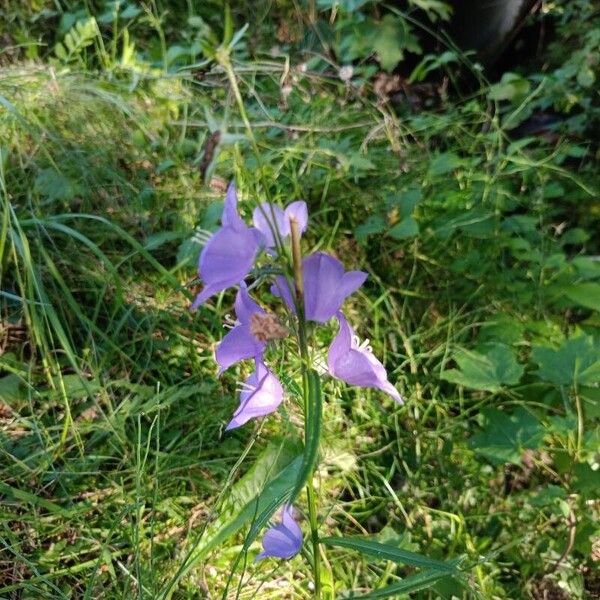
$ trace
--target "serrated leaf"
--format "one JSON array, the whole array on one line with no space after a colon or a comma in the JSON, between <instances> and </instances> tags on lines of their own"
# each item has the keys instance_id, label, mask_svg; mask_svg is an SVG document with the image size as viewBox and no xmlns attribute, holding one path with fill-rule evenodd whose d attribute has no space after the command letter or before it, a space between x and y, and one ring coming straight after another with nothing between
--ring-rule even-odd
<instances>
[{"instance_id":1,"label":"serrated leaf","mask_svg":"<svg viewBox=\"0 0 600 600\"><path fill-rule=\"evenodd\" d=\"M518 363L512 350L504 345L497 344L491 347L484 353L462 350L458 352L454 358L458 365L458 369L452 369L442 372L441 377L446 380L470 388L496 392L506 385L514 385L518 383L523 373L524 367Z\"/></svg>"},{"instance_id":2,"label":"serrated leaf","mask_svg":"<svg viewBox=\"0 0 600 600\"><path fill-rule=\"evenodd\" d=\"M384 70L390 71L403 59L405 51L420 53L421 49L416 38L413 34L405 20L399 17L389 14L387 14L376 27L376 34L373 41L373 48L377 54L378 59L381 65Z\"/></svg>"},{"instance_id":3,"label":"serrated leaf","mask_svg":"<svg viewBox=\"0 0 600 600\"><path fill-rule=\"evenodd\" d=\"M600 345L590 336L583 335L578 337L567 340L557 349L539 346L534 347L532 353L533 360L538 364L539 368L537 374L542 380L559 385L571 385L575 383L583 385L591 385L600 382Z\"/></svg>"},{"instance_id":4,"label":"serrated leaf","mask_svg":"<svg viewBox=\"0 0 600 600\"><path fill-rule=\"evenodd\" d=\"M507 463L520 464L523 449L534 449L538 448L543 438L545 430L541 423L532 415L520 406L513 414L508 414L493 408L485 408L481 412L484 421L482 431L472 436L469 441L469 446L477 453L483 456L493 464L500 464Z\"/></svg>"}]
</instances>

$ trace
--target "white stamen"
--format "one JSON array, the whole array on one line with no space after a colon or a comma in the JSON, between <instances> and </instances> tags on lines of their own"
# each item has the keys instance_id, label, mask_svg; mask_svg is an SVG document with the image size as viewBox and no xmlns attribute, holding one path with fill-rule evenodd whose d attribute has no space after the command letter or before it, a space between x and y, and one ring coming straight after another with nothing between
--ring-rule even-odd
<instances>
[{"instance_id":1,"label":"white stamen","mask_svg":"<svg viewBox=\"0 0 600 600\"><path fill-rule=\"evenodd\" d=\"M353 338L353 342L359 350L371 352L371 354L373 350L371 345L370 347L370 341L367 337L362 343L358 337L359 336L354 335Z\"/></svg>"}]
</instances>

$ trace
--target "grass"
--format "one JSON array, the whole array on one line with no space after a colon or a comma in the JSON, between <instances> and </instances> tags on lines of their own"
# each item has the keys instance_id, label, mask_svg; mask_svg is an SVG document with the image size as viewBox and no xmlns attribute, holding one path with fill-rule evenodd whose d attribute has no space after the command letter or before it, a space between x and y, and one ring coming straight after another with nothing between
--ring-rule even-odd
<instances>
[{"instance_id":1,"label":"grass","mask_svg":"<svg viewBox=\"0 0 600 600\"><path fill-rule=\"evenodd\" d=\"M540 375L535 346L562 347L565 337L590 336L589 356L598 350L598 309L572 295L581 283L597 285L597 177L592 143L565 135L556 142L512 140L482 90L471 98L416 113L398 111L370 91L350 87L319 67L288 68L284 61L235 55L230 76L215 64L207 72L124 64L95 38L66 65L18 62L5 67L0 76L0 282L0 373L2 474L0 484L0 596L8 598L310 598L308 561L302 555L287 562L251 562L259 542L232 573L243 542L243 530L217 538L239 509L297 452L299 411L294 402L294 372L285 374L291 398L279 415L226 434L223 429L236 405L236 382L249 373L247 364L217 380L211 347L222 337L222 316L231 310L231 293L193 315L187 309L195 288L195 263L200 247L220 215L224 181L236 178L248 217L255 199L307 199L312 218L304 249L335 252L348 267L368 270L369 282L349 303L348 314L362 338L367 336L408 403L400 408L377 393L326 382L325 432L318 479L323 535L373 535L396 546L443 560L461 556L470 564L465 587L447 578L417 597L538 598L543 589L593 598L592 542L597 538L598 378L558 384ZM413 571L356 555L343 548L327 548L327 577L339 598L396 583ZM211 161L205 155L208 138L218 129L222 136ZM500 344L510 358L494 358L489 349ZM333 332L324 331L317 340L325 348ZM414 216L412 229L393 229ZM239 87L241 105L232 90L232 76ZM288 95L281 83L287 77L294 87ZM207 182L198 172L209 162ZM506 440L493 437L503 426Z\"/></svg>"}]
</instances>

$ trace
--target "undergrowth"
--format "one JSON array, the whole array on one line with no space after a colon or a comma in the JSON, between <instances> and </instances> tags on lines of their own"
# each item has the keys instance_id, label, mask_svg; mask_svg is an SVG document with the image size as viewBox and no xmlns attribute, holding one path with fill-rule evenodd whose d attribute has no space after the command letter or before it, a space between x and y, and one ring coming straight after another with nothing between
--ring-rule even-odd
<instances>
[{"instance_id":1,"label":"undergrowth","mask_svg":"<svg viewBox=\"0 0 600 600\"><path fill-rule=\"evenodd\" d=\"M226 182L235 178L242 200L268 197L273 201L307 200L314 224L305 245L337 254L348 267L368 270L370 279L349 309L353 322L373 334L375 349L408 403L400 408L377 392L346 390L329 381L325 398L325 437L319 474L323 529L330 534L376 534L381 541L443 559L464 555L474 564L468 589L449 579L416 596L424 598L594 598L598 591L598 545L600 326L599 208L596 141L578 117L598 99L596 81L564 71L513 75L460 97L440 91L434 104L416 111L373 92L368 69L347 81L326 54L295 53L291 38L279 56L268 56L271 22L263 15L235 45L232 68L246 112L240 115L228 73L209 50L219 44L222 11L212 6L178 31L171 20L192 8L159 12L156 5L122 4L129 14L115 23L89 3L72 3L61 13L40 3L12 14L14 53L5 53L0 78L0 401L2 468L0 486L0 595L7 598L214 598L222 594L243 540L243 529L226 534L239 508L259 493L267 475L289 462L296 448L288 424L298 416L284 411L267 422L228 433L222 431L236 403L236 382L248 369L217 379L211 353L234 297L227 293L195 315L187 310L195 289L197 253L218 223ZM234 575L229 598L309 598L309 577L301 560L252 564L251 556ZM411 573L386 561L368 561L339 548L327 550L327 563L339 598L376 590ZM516 129L548 99L569 84L571 104L550 135L530 135ZM598 30L591 21L582 44L589 55ZM565 2L562 18L569 32L574 18ZM39 34L39 20L54 24ZM247 7L234 14L242 25Z\"/></svg>"}]
</instances>

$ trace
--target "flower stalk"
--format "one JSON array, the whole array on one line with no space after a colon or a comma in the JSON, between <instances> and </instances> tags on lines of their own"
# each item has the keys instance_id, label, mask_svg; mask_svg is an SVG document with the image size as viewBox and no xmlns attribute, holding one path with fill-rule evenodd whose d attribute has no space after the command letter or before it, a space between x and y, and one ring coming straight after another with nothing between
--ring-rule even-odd
<instances>
[{"instance_id":1,"label":"flower stalk","mask_svg":"<svg viewBox=\"0 0 600 600\"><path fill-rule=\"evenodd\" d=\"M296 218L292 216L290 220L291 248L298 317L298 341L302 362L302 369L304 412L305 421L304 426L305 461L307 470L306 477L306 488L313 557L314 596L317 600L321 599L321 575L320 548L318 530L318 519L316 503L316 496L313 484L314 467L317 457L321 431L322 408L320 390L320 383L318 375L311 367L307 341L304 302L304 286L299 226Z\"/></svg>"}]
</instances>

